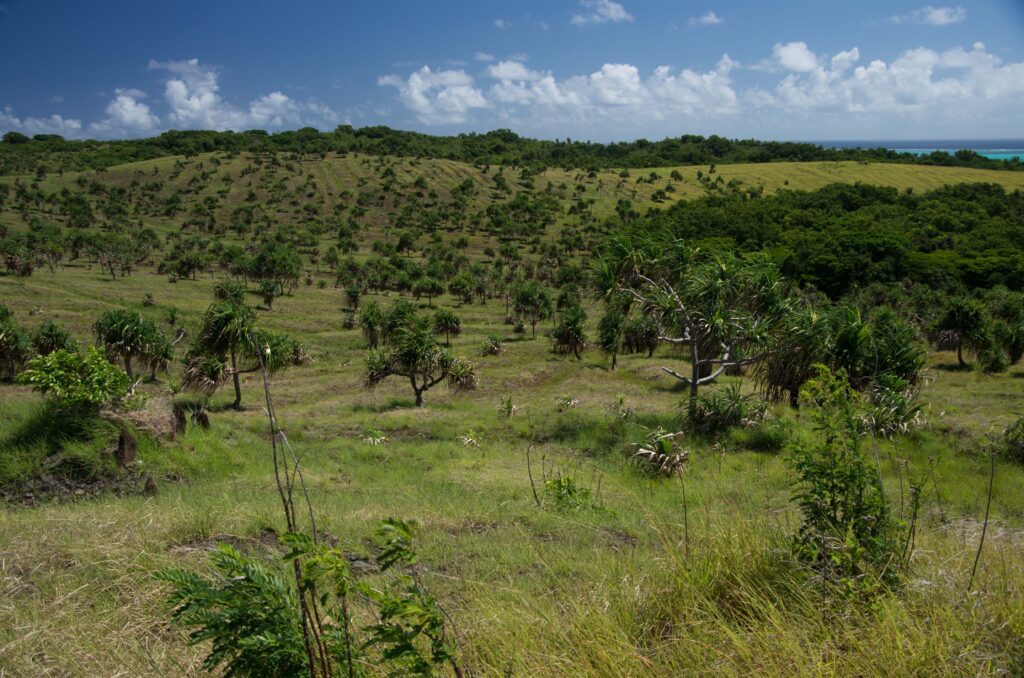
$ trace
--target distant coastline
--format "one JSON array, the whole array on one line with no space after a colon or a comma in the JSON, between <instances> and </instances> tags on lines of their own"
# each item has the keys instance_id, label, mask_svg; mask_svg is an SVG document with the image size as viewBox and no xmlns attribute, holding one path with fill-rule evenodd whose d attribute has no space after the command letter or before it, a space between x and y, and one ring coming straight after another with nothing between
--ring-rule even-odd
<instances>
[{"instance_id":1,"label":"distant coastline","mask_svg":"<svg viewBox=\"0 0 1024 678\"><path fill-rule=\"evenodd\" d=\"M932 139L930 140L834 140L809 142L828 148L885 148L896 152L917 155L926 155L938 151L954 154L958 150L971 150L987 158L995 160L1009 160L1015 157L1024 159L1024 139L991 139L987 140L977 139Z\"/></svg>"}]
</instances>

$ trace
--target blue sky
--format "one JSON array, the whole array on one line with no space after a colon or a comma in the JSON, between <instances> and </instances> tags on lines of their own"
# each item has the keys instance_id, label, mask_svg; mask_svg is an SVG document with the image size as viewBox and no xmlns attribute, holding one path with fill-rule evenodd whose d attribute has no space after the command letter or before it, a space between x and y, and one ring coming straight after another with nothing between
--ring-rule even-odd
<instances>
[{"instance_id":1,"label":"blue sky","mask_svg":"<svg viewBox=\"0 0 1024 678\"><path fill-rule=\"evenodd\" d=\"M0 0L0 129L93 138L146 137L167 129L292 129L308 125L327 130L339 124L388 126L443 134L506 127L528 136L609 141L695 133L771 139L895 139L1024 137L1024 0L967 0L955 4L883 1L727 0L605 0L382 2L179 0L172 2L113 0L94 2Z\"/></svg>"}]
</instances>

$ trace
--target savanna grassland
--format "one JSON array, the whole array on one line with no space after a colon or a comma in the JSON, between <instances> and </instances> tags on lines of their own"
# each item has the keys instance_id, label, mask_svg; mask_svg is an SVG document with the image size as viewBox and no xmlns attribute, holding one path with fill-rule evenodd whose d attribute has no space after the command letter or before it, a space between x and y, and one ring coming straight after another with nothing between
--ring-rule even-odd
<instances>
[{"instance_id":1,"label":"savanna grassland","mask_svg":"<svg viewBox=\"0 0 1024 678\"><path fill-rule=\"evenodd\" d=\"M596 344L605 303L588 276L606 237L641 224L647 212L690 200L765 200L764 195L859 182L895 190L862 224L884 222L912 196L955 184L985 182L1018 197L1024 174L1009 171L848 161L787 162L569 171L353 154L276 156L219 153L154 159L92 171L0 177L9 188L0 210L7 237L57 226L61 254L36 245L32 270L0 274L0 301L28 331L53 320L84 346L94 343L93 325L104 311L129 308L161 326L187 329L167 370L139 383L140 407L159 420L176 400L203 403L210 428L189 423L183 436L156 435L137 417L138 459L123 470L113 462L118 427L108 421L72 428L29 385L0 385L0 676L199 675L209 644L188 645L187 630L171 623L167 585L153 574L172 566L210 573L209 554L222 541L273 564L285 552L260 374L243 374L239 411L229 382L204 399L189 393L180 368L221 280L239 279L262 327L301 341L309 361L272 374L269 384L280 425L300 457L318 523L354 562L371 559L368 537L385 517L418 521L416 574L444 609L462 668L476 675L986 675L1024 672L1024 465L997 452L1004 430L1022 415L1024 368L1018 363L982 370L983 345L963 343L970 368L960 369L954 345L929 334L948 298L971 297L998 321L991 290L1021 289L1001 259L1021 256L993 237L961 247L957 238L1017 219L1011 208L979 215L957 206L948 220L927 204L911 206L931 230L905 230L909 267L896 269L880 253L863 268L875 277L859 291L838 283L865 315L910 287L948 287L948 297L909 291L900 309L918 322L915 346L928 353L914 392L921 409L897 435L864 435L862 447L878 474L894 518L908 531L906 572L882 590L838 592L794 556L792 544L801 522L789 449L818 439L811 410L773 401L759 421L707 436L687 430L685 386L660 368L686 372L690 355L665 341L648 352L619 352L615 368ZM416 408L407 380L397 377L365 389L367 341L357 318L372 301L385 308L408 299L423 317L447 308L462 320L450 348L473 362L478 384L463 394L433 387ZM511 271L559 290L578 287L588 341L580 359L552 351L553 317L516 329L501 276ZM234 245L252 256L263 239L293 248L300 269L287 271L268 305L252 272L226 253ZM674 444L687 458L679 473L663 478L644 473L626 451L657 428L687 433ZM401 268L443 259L444 251L460 255L436 296L415 295ZM754 364L702 385L702 393L737 388L752 399L762 393ZM804 255L796 238L760 236L788 275ZM799 281L808 299L820 303L810 284L825 275L820 266ZM468 271L483 288L467 293L449 283ZM575 495L555 495L546 480L571 478ZM81 233L99 234L118 246L72 242ZM480 355L491 334L503 338L500 355ZM938 261L936 250L969 253ZM358 309L346 292L357 287Z\"/></svg>"}]
</instances>

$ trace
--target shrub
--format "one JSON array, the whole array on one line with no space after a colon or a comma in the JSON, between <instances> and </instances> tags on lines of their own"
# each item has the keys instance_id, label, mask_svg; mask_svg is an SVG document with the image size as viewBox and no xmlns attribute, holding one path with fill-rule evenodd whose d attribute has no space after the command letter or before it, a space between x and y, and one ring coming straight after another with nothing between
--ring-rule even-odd
<instances>
[{"instance_id":1,"label":"shrub","mask_svg":"<svg viewBox=\"0 0 1024 678\"><path fill-rule=\"evenodd\" d=\"M628 457L641 470L653 476L671 477L680 474L688 460L689 454L688 450L675 451L675 440L681 433L668 433L659 428L648 433L642 441L627 446L626 451Z\"/></svg>"},{"instance_id":2,"label":"shrub","mask_svg":"<svg viewBox=\"0 0 1024 678\"><path fill-rule=\"evenodd\" d=\"M503 354L505 350L503 345L504 337L498 334L489 334L485 339L481 348L481 356L493 356Z\"/></svg>"},{"instance_id":3,"label":"shrub","mask_svg":"<svg viewBox=\"0 0 1024 678\"><path fill-rule=\"evenodd\" d=\"M6 306L0 305L0 377L12 380L28 358L31 350L31 344L29 335L14 319L13 314Z\"/></svg>"},{"instance_id":4,"label":"shrub","mask_svg":"<svg viewBox=\"0 0 1024 678\"><path fill-rule=\"evenodd\" d=\"M357 580L342 549L315 543L307 534L285 533L281 541L290 549L283 559L293 564L294 579L286 578L268 564L244 555L232 546L222 543L210 557L217 574L208 578L186 570L164 570L156 576L173 587L168 599L176 622L192 629L189 635L190 644L212 642L203 667L211 672L222 668L227 676L308 676L310 669L299 608L300 593L307 602L312 597L331 621L320 630L325 655L315 658L325 677L328 659L334 675L362 675L361 667L376 665L388 675L432 676L448 663L459 674L453 647L447 636L443 615L435 599L420 585L415 573L414 524L392 519L381 522L375 563L381 572L408 569L411 574L397 574L384 583L371 585ZM357 629L354 622L356 606L367 608L361 618L368 615L375 621Z\"/></svg>"},{"instance_id":5,"label":"shrub","mask_svg":"<svg viewBox=\"0 0 1024 678\"><path fill-rule=\"evenodd\" d=\"M796 444L791 451L788 461L798 477L792 495L802 514L802 523L794 543L795 554L828 581L851 587L893 577L900 567L895 523L891 516L878 473L861 448L861 425L847 374L820 367L816 378L809 381L801 391L801 404L811 411L819 437L816 442Z\"/></svg>"},{"instance_id":6,"label":"shrub","mask_svg":"<svg viewBox=\"0 0 1024 678\"><path fill-rule=\"evenodd\" d=\"M891 374L885 374L873 383L868 392L867 412L862 416L863 427L867 430L888 438L900 434L904 434L923 423L924 419L922 406L917 400L919 393L918 389L905 380Z\"/></svg>"},{"instance_id":7,"label":"shrub","mask_svg":"<svg viewBox=\"0 0 1024 678\"><path fill-rule=\"evenodd\" d=\"M697 432L709 436L716 436L733 428L751 426L761 421L767 413L767 404L752 394L742 395L739 384L733 384L698 397L696 407L690 415L689 425Z\"/></svg>"},{"instance_id":8,"label":"shrub","mask_svg":"<svg viewBox=\"0 0 1024 678\"><path fill-rule=\"evenodd\" d=\"M32 342L34 350L40 355L47 355L58 350L77 351L77 345L70 331L57 325L51 321L47 321L33 333Z\"/></svg>"},{"instance_id":9,"label":"shrub","mask_svg":"<svg viewBox=\"0 0 1024 678\"><path fill-rule=\"evenodd\" d=\"M31 385L33 389L53 398L64 407L77 410L98 410L102 405L122 399L128 392L131 382L129 376L108 361L100 349L91 347L84 355L62 349L29 361L28 367L18 378L19 383Z\"/></svg>"},{"instance_id":10,"label":"shrub","mask_svg":"<svg viewBox=\"0 0 1024 678\"><path fill-rule=\"evenodd\" d=\"M1002 454L1008 459L1017 463L1024 463L1024 417L1020 417L1014 422L1009 425L1001 437L1000 444Z\"/></svg>"}]
</instances>

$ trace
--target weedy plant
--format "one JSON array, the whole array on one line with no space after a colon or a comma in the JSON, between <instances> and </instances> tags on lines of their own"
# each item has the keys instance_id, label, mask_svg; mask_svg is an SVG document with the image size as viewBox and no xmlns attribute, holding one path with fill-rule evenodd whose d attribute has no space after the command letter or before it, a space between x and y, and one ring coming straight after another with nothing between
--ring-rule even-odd
<instances>
[{"instance_id":1,"label":"weedy plant","mask_svg":"<svg viewBox=\"0 0 1024 678\"><path fill-rule=\"evenodd\" d=\"M493 356L502 355L505 351L503 344L504 340L504 336L497 334L488 334L481 347L481 356Z\"/></svg>"},{"instance_id":2,"label":"weedy plant","mask_svg":"<svg viewBox=\"0 0 1024 678\"><path fill-rule=\"evenodd\" d=\"M668 433L659 427L649 432L643 440L626 446L625 451L628 459L636 465L638 469L653 476L670 477L679 475L682 471L689 458L689 450L676 451L675 446L676 438L683 436L683 432Z\"/></svg>"},{"instance_id":3,"label":"weedy plant","mask_svg":"<svg viewBox=\"0 0 1024 678\"><path fill-rule=\"evenodd\" d=\"M562 395L557 398L557 408L559 413L564 412L570 409L574 409L578 407L579 403L578 399L569 395Z\"/></svg>"},{"instance_id":4,"label":"weedy plant","mask_svg":"<svg viewBox=\"0 0 1024 678\"><path fill-rule=\"evenodd\" d=\"M1024 416L1022 416L1008 426L999 440L998 445L1003 456L1011 461L1018 463L1024 463Z\"/></svg>"},{"instance_id":5,"label":"weedy plant","mask_svg":"<svg viewBox=\"0 0 1024 678\"><path fill-rule=\"evenodd\" d=\"M919 387L893 374L882 374L869 390L866 411L862 417L862 425L865 430L887 438L904 434L923 425L926 421L923 406L918 400Z\"/></svg>"},{"instance_id":6,"label":"weedy plant","mask_svg":"<svg viewBox=\"0 0 1024 678\"><path fill-rule=\"evenodd\" d=\"M501 399L497 408L500 415L505 418L510 418L518 412L519 408L513 404L513 400L511 395L507 395Z\"/></svg>"}]
</instances>

